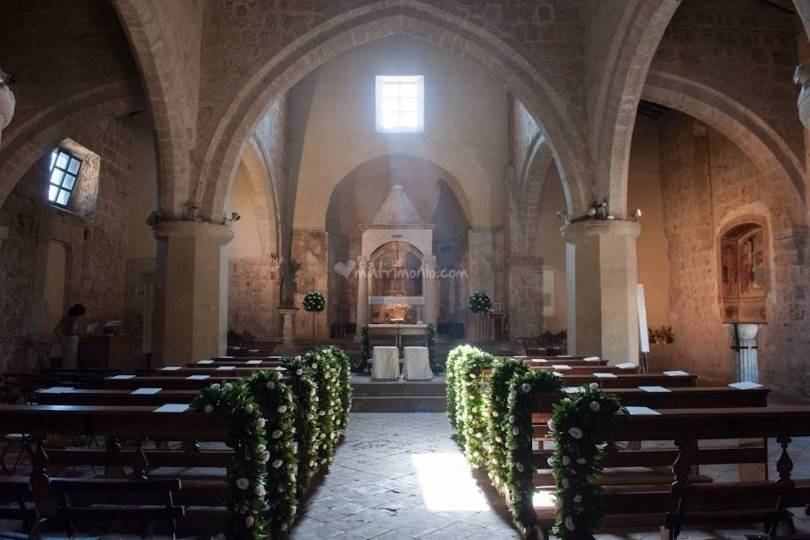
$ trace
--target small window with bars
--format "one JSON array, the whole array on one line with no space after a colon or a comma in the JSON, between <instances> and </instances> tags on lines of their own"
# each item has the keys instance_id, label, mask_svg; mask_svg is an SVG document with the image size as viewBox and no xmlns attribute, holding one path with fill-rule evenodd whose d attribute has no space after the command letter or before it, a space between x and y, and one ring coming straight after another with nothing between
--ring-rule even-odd
<instances>
[{"instance_id":1,"label":"small window with bars","mask_svg":"<svg viewBox=\"0 0 810 540\"><path fill-rule=\"evenodd\" d=\"M71 196L75 188L80 169L82 164L81 160L62 148L57 148L52 151L50 165L50 179L48 193L48 198L51 203L57 206L64 208L68 206Z\"/></svg>"}]
</instances>

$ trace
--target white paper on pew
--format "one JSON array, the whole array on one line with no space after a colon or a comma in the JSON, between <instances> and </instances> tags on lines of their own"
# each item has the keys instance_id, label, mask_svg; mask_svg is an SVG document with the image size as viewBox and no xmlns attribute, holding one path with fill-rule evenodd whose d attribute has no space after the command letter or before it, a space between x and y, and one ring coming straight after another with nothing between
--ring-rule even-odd
<instances>
[{"instance_id":1,"label":"white paper on pew","mask_svg":"<svg viewBox=\"0 0 810 540\"><path fill-rule=\"evenodd\" d=\"M235 369L235 366L231 365L227 365L225 366L221 366L217 367L217 370L220 371L224 371L231 370Z\"/></svg>"},{"instance_id":2,"label":"white paper on pew","mask_svg":"<svg viewBox=\"0 0 810 540\"><path fill-rule=\"evenodd\" d=\"M145 387L141 387L131 392L132 395L154 395L158 393L162 390L161 388Z\"/></svg>"},{"instance_id":3,"label":"white paper on pew","mask_svg":"<svg viewBox=\"0 0 810 540\"><path fill-rule=\"evenodd\" d=\"M549 371L554 375L559 377L563 377L563 374L558 371L554 370Z\"/></svg>"},{"instance_id":4,"label":"white paper on pew","mask_svg":"<svg viewBox=\"0 0 810 540\"><path fill-rule=\"evenodd\" d=\"M564 387L563 390L566 393L573 394L582 392L582 388L580 387L575 387L571 386L573 387Z\"/></svg>"},{"instance_id":5,"label":"white paper on pew","mask_svg":"<svg viewBox=\"0 0 810 540\"><path fill-rule=\"evenodd\" d=\"M110 377L110 379L115 380L126 380L135 378L135 374L120 374L122 375L117 375Z\"/></svg>"},{"instance_id":6,"label":"white paper on pew","mask_svg":"<svg viewBox=\"0 0 810 540\"><path fill-rule=\"evenodd\" d=\"M571 355L558 355L557 358L571 358Z\"/></svg>"},{"instance_id":7,"label":"white paper on pew","mask_svg":"<svg viewBox=\"0 0 810 540\"><path fill-rule=\"evenodd\" d=\"M728 386L735 389L745 390L750 389L762 388L763 385L755 383L748 381L738 382L729 384Z\"/></svg>"},{"instance_id":8,"label":"white paper on pew","mask_svg":"<svg viewBox=\"0 0 810 540\"><path fill-rule=\"evenodd\" d=\"M627 406L626 408L629 415L660 415L661 413L655 410L648 407L642 406Z\"/></svg>"},{"instance_id":9,"label":"white paper on pew","mask_svg":"<svg viewBox=\"0 0 810 540\"><path fill-rule=\"evenodd\" d=\"M545 359L531 359L531 362L534 363L547 363L549 362Z\"/></svg>"},{"instance_id":10,"label":"white paper on pew","mask_svg":"<svg viewBox=\"0 0 810 540\"><path fill-rule=\"evenodd\" d=\"M670 392L671 392L671 390L665 387L661 386L639 386L639 389L645 392L655 393Z\"/></svg>"},{"instance_id":11,"label":"white paper on pew","mask_svg":"<svg viewBox=\"0 0 810 540\"><path fill-rule=\"evenodd\" d=\"M571 368L571 366L562 364L563 365L555 365L554 364L553 369L558 370L570 370Z\"/></svg>"},{"instance_id":12,"label":"white paper on pew","mask_svg":"<svg viewBox=\"0 0 810 540\"><path fill-rule=\"evenodd\" d=\"M622 369L635 369L639 366L636 366L638 365L631 362L627 362L625 363L621 363L616 365L617 368Z\"/></svg>"},{"instance_id":13,"label":"white paper on pew","mask_svg":"<svg viewBox=\"0 0 810 540\"><path fill-rule=\"evenodd\" d=\"M181 413L186 412L189 408L189 404L179 404L169 403L161 406L154 410L153 412L164 413Z\"/></svg>"},{"instance_id":14,"label":"white paper on pew","mask_svg":"<svg viewBox=\"0 0 810 540\"><path fill-rule=\"evenodd\" d=\"M263 361L261 360L251 360L247 361L247 364L252 365L259 365L263 363Z\"/></svg>"},{"instance_id":15,"label":"white paper on pew","mask_svg":"<svg viewBox=\"0 0 810 540\"><path fill-rule=\"evenodd\" d=\"M176 371L181 369L181 367L179 366L167 366L160 369L163 371Z\"/></svg>"},{"instance_id":16,"label":"white paper on pew","mask_svg":"<svg viewBox=\"0 0 810 540\"><path fill-rule=\"evenodd\" d=\"M67 387L55 386L48 388L39 390L40 393L59 394L67 392L71 392L76 389L73 387Z\"/></svg>"},{"instance_id":17,"label":"white paper on pew","mask_svg":"<svg viewBox=\"0 0 810 540\"><path fill-rule=\"evenodd\" d=\"M598 378L617 378L617 375L616 375L612 373L598 372L594 372L593 375Z\"/></svg>"},{"instance_id":18,"label":"white paper on pew","mask_svg":"<svg viewBox=\"0 0 810 540\"><path fill-rule=\"evenodd\" d=\"M662 373L666 376L687 376L690 374L686 372L681 370L673 370L671 371L665 371Z\"/></svg>"},{"instance_id":19,"label":"white paper on pew","mask_svg":"<svg viewBox=\"0 0 810 540\"><path fill-rule=\"evenodd\" d=\"M187 377L186 378L186 379L191 380L206 380L210 378L210 375L207 375L200 374L196 375L191 375Z\"/></svg>"},{"instance_id":20,"label":"white paper on pew","mask_svg":"<svg viewBox=\"0 0 810 540\"><path fill-rule=\"evenodd\" d=\"M214 363L214 361L215 360L209 359L198 360L197 364L204 365L209 365Z\"/></svg>"},{"instance_id":21,"label":"white paper on pew","mask_svg":"<svg viewBox=\"0 0 810 540\"><path fill-rule=\"evenodd\" d=\"M584 358L584 361L587 362L597 362L601 360L601 358L597 356L590 356L592 357L588 357Z\"/></svg>"}]
</instances>

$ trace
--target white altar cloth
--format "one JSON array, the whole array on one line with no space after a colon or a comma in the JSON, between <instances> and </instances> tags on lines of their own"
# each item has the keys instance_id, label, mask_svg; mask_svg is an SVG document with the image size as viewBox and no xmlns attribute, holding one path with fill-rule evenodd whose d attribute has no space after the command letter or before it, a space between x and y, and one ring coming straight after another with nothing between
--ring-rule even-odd
<instances>
[{"instance_id":1,"label":"white altar cloth","mask_svg":"<svg viewBox=\"0 0 810 540\"><path fill-rule=\"evenodd\" d=\"M427 347L404 347L404 362L403 375L406 380L429 380L433 378L433 374L429 364L429 355Z\"/></svg>"},{"instance_id":2,"label":"white altar cloth","mask_svg":"<svg viewBox=\"0 0 810 540\"><path fill-rule=\"evenodd\" d=\"M374 346L373 352L372 380L398 380L400 376L399 363L399 348L390 346Z\"/></svg>"}]
</instances>

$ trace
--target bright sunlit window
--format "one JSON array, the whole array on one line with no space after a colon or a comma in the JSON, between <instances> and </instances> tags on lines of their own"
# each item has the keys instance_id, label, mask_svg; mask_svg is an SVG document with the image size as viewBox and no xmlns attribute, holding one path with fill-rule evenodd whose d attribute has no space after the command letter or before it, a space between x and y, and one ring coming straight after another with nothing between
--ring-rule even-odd
<instances>
[{"instance_id":1,"label":"bright sunlit window","mask_svg":"<svg viewBox=\"0 0 810 540\"><path fill-rule=\"evenodd\" d=\"M61 148L57 148L52 151L50 163L50 180L48 194L48 198L50 202L58 206L65 208L67 207L76 183L82 163L82 161L65 150Z\"/></svg>"},{"instance_id":2,"label":"bright sunlit window","mask_svg":"<svg viewBox=\"0 0 810 540\"><path fill-rule=\"evenodd\" d=\"M376 76L376 131L382 133L418 133L424 130L424 76L420 75L410 76Z\"/></svg>"}]
</instances>

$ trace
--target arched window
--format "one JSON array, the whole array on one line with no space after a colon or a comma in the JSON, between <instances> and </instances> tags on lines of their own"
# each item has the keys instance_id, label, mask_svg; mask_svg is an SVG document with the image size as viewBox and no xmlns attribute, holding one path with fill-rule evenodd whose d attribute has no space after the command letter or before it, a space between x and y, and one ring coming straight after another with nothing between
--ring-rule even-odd
<instances>
[{"instance_id":1,"label":"arched window","mask_svg":"<svg viewBox=\"0 0 810 540\"><path fill-rule=\"evenodd\" d=\"M723 321L729 323L766 323L766 299L768 288L768 261L766 236L762 224L748 222L734 226L725 232L720 239L720 286Z\"/></svg>"}]
</instances>

